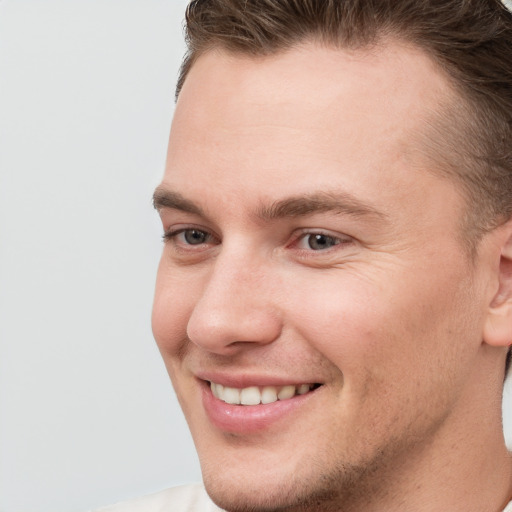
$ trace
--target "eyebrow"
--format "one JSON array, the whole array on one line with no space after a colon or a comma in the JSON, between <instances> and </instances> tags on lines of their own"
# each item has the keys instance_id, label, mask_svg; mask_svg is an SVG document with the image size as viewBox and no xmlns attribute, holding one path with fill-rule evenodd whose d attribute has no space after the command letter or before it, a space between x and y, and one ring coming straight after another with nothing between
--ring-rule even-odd
<instances>
[{"instance_id":1,"label":"eyebrow","mask_svg":"<svg viewBox=\"0 0 512 512\"><path fill-rule=\"evenodd\" d=\"M319 213L332 212L357 218L369 217L373 217L377 219L384 219L387 217L383 212L345 192L316 192L311 194L296 196L277 201L268 206L262 206L259 211L257 216L265 220L271 220L286 217L300 217Z\"/></svg>"},{"instance_id":2,"label":"eyebrow","mask_svg":"<svg viewBox=\"0 0 512 512\"><path fill-rule=\"evenodd\" d=\"M255 217L260 220L269 221L290 217L301 217L321 213L332 212L357 218L371 217L383 220L387 217L385 213L345 192L320 192L286 198L267 205L262 205L256 212ZM200 206L178 193L159 186L155 191L153 197L153 206L159 211L165 208L174 209L204 217L205 213Z\"/></svg>"},{"instance_id":3,"label":"eyebrow","mask_svg":"<svg viewBox=\"0 0 512 512\"><path fill-rule=\"evenodd\" d=\"M153 195L153 206L158 211L165 208L179 210L185 212L205 217L204 216L204 212L200 207L193 202L187 199L178 193L159 186L156 189Z\"/></svg>"}]
</instances>

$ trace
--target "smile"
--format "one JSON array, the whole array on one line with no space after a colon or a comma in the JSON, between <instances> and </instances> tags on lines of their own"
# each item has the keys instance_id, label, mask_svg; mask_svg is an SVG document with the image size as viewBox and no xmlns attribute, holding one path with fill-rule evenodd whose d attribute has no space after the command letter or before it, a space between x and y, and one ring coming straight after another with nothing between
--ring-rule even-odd
<instances>
[{"instance_id":1,"label":"smile","mask_svg":"<svg viewBox=\"0 0 512 512\"><path fill-rule=\"evenodd\" d=\"M235 405L252 406L262 404L270 404L276 402L290 399L297 395L303 395L319 387L321 384L307 384L276 386L266 386L262 387L254 386L243 388L236 388L224 386L218 383L210 382L210 387L214 397L228 404Z\"/></svg>"}]
</instances>

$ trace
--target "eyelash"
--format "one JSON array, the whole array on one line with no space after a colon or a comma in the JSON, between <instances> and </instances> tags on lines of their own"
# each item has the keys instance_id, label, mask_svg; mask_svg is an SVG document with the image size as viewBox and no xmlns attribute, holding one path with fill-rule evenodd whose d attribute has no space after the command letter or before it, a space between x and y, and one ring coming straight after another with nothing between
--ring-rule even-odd
<instances>
[{"instance_id":1,"label":"eyelash","mask_svg":"<svg viewBox=\"0 0 512 512\"><path fill-rule=\"evenodd\" d=\"M297 235L287 247L292 247L296 245L298 250L304 253L327 253L332 251L330 250L341 245L346 245L352 242L352 239L334 235L321 230L304 230ZM186 227L165 232L163 236L164 242L174 242L176 249L185 250L195 250L188 248L199 247L211 242L209 240L217 241L217 237L205 230L193 227ZM306 242L309 237L317 237L317 242L320 242L323 237L324 243L330 243L329 248L314 250L310 243L308 243L309 248L302 248L298 246L302 241ZM201 242L197 244L189 243L185 240L180 243L176 239L181 235L185 236L194 232L203 235L207 241Z\"/></svg>"},{"instance_id":2,"label":"eyelash","mask_svg":"<svg viewBox=\"0 0 512 512\"><path fill-rule=\"evenodd\" d=\"M329 250L340 245L348 241L337 236L320 231L304 231L291 243L297 246L302 243L306 244L310 247L298 249L308 252L329 252ZM312 247L312 243L318 245L326 244L330 244L329 247L320 248L316 250Z\"/></svg>"},{"instance_id":3,"label":"eyelash","mask_svg":"<svg viewBox=\"0 0 512 512\"><path fill-rule=\"evenodd\" d=\"M205 230L193 227L189 227L185 228L181 228L173 230L168 231L163 234L163 241L166 242L172 241L176 242L177 237L182 234L186 234L189 232L195 232L203 234L207 237L215 239L214 235ZM202 242L201 244L191 244L183 243L182 245L193 247L196 245L202 245L206 242Z\"/></svg>"}]
</instances>

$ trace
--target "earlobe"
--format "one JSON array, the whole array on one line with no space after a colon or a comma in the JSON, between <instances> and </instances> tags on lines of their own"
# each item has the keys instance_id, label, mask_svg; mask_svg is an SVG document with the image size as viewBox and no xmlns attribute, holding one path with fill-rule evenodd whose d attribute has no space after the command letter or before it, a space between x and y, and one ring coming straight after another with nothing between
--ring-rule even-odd
<instances>
[{"instance_id":1,"label":"earlobe","mask_svg":"<svg viewBox=\"0 0 512 512\"><path fill-rule=\"evenodd\" d=\"M489 310L484 328L484 341L489 345L500 347L508 346L512 344L512 223L510 221L501 228L503 230L500 234L501 255L499 259L498 278L498 289L489 306Z\"/></svg>"}]
</instances>

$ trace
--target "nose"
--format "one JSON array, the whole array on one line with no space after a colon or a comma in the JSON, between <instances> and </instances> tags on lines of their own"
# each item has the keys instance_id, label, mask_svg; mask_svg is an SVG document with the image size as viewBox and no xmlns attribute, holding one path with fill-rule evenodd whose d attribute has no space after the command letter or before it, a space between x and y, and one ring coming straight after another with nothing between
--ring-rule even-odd
<instances>
[{"instance_id":1,"label":"nose","mask_svg":"<svg viewBox=\"0 0 512 512\"><path fill-rule=\"evenodd\" d=\"M281 322L277 307L273 300L275 283L272 273L264 261L253 261L242 255L219 254L206 278L202 292L191 314L187 327L187 334L191 342L210 352L227 355L231 355L241 349L271 343L279 337L281 330Z\"/></svg>"}]
</instances>

